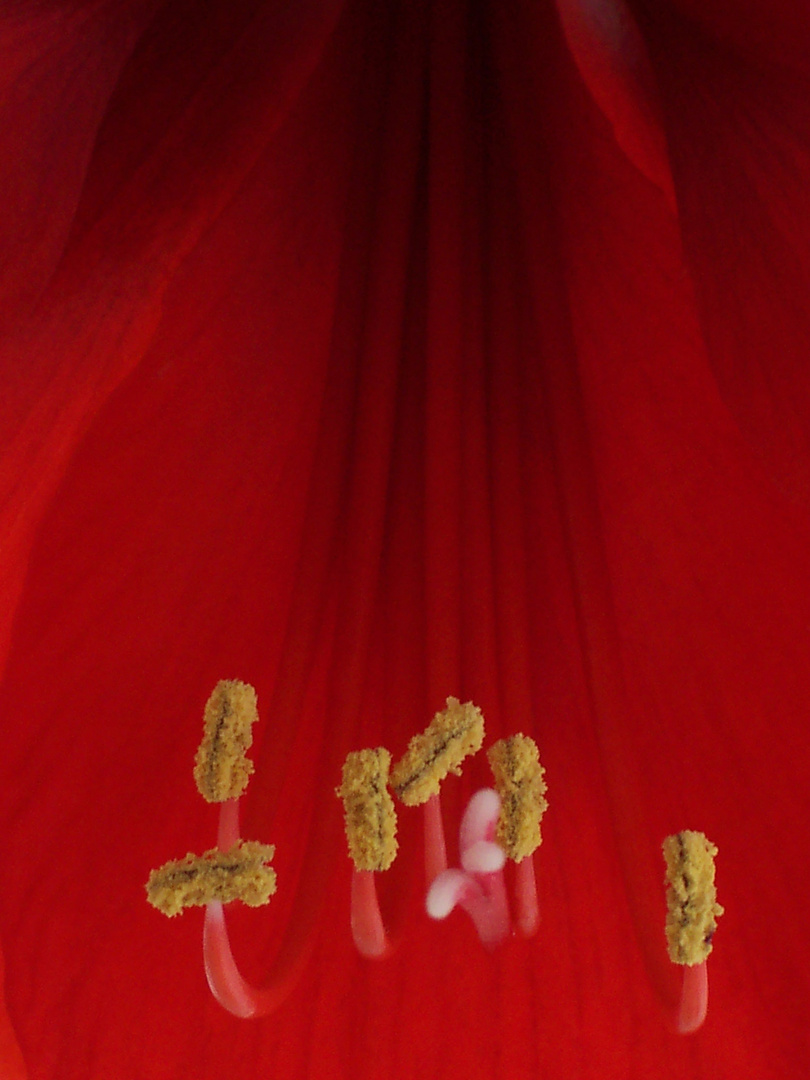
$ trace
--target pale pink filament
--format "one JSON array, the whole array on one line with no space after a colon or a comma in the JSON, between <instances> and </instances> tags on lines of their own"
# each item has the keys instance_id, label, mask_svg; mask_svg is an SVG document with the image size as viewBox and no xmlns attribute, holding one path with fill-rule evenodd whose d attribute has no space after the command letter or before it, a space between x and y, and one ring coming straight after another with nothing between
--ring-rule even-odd
<instances>
[{"instance_id":1,"label":"pale pink filament","mask_svg":"<svg viewBox=\"0 0 810 1080\"><path fill-rule=\"evenodd\" d=\"M227 852L237 843L240 837L239 810L239 799L231 799L220 804L220 809L217 845L220 851Z\"/></svg>"},{"instance_id":2,"label":"pale pink filament","mask_svg":"<svg viewBox=\"0 0 810 1080\"><path fill-rule=\"evenodd\" d=\"M708 981L707 962L684 967L682 990L676 1018L676 1027L678 1032L682 1034L689 1034L698 1030L702 1025L707 1015L708 1003Z\"/></svg>"},{"instance_id":3,"label":"pale pink filament","mask_svg":"<svg viewBox=\"0 0 810 1080\"><path fill-rule=\"evenodd\" d=\"M515 864L515 902L517 930L524 937L531 937L536 933L539 926L540 916L534 868L533 855L528 855Z\"/></svg>"},{"instance_id":4,"label":"pale pink filament","mask_svg":"<svg viewBox=\"0 0 810 1080\"><path fill-rule=\"evenodd\" d=\"M352 875L351 896L351 927L354 943L361 955L369 959L383 959L389 954L390 948L380 910L377 896L374 871L354 870Z\"/></svg>"},{"instance_id":5,"label":"pale pink filament","mask_svg":"<svg viewBox=\"0 0 810 1080\"><path fill-rule=\"evenodd\" d=\"M426 881L428 888L438 875L447 869L446 844L441 809L440 797L437 793L424 804L424 829Z\"/></svg>"}]
</instances>

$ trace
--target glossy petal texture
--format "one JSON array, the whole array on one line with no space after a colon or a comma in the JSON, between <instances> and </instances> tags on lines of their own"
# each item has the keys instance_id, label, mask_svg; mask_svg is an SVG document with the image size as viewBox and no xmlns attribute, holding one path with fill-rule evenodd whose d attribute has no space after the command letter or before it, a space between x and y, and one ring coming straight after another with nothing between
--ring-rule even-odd
<instances>
[{"instance_id":1,"label":"glossy petal texture","mask_svg":"<svg viewBox=\"0 0 810 1080\"><path fill-rule=\"evenodd\" d=\"M3 884L0 907L7 1007L32 1080L286 1076L408 1077L795 1080L808 1074L806 925L810 679L810 559L807 330L808 28L804 4L696 4L628 3L639 69L602 33L599 6L513 0L104 3L31 3L1 13L5 167L2 373L3 638ZM350 877L334 790L346 750L384 742L396 756L449 693L482 705L490 740L521 729L538 739L552 799L536 861L543 921L536 938L485 955L461 915L435 926L422 914L421 816L402 813L401 856L379 883L383 911L400 933L392 959L372 965L355 955L348 930ZM152 865L214 844L217 812L197 798L190 773L205 700L218 678L245 678L257 687L256 774L244 802L243 834L276 844L280 891L266 911L228 911L229 930L244 976L258 983L277 957L310 954L300 985L272 1018L240 1023L215 1004L204 983L199 912L169 922L145 905L143 884ZM704 830L719 845L718 896L726 908L711 961L710 1017L698 1035L681 1039L667 1028L681 988L664 948L661 838L683 826ZM477 760L442 791L450 834L487 768Z\"/></svg>"}]
</instances>

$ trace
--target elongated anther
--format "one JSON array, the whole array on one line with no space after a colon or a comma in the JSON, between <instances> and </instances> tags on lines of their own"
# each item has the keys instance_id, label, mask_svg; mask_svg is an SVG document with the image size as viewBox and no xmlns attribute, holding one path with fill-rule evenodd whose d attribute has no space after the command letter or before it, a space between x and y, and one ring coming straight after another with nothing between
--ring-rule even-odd
<instances>
[{"instance_id":1,"label":"elongated anther","mask_svg":"<svg viewBox=\"0 0 810 1080\"><path fill-rule=\"evenodd\" d=\"M195 759L194 777L199 792L208 802L220 802L237 798L244 792L254 768L253 764L245 755L252 743L252 726L258 719L256 692L251 685L235 680L222 680L217 685L209 698L204 710L204 734Z\"/></svg>"},{"instance_id":2,"label":"elongated anther","mask_svg":"<svg viewBox=\"0 0 810 1080\"><path fill-rule=\"evenodd\" d=\"M238 840L227 852L215 847L199 856L189 853L182 859L170 861L151 873L146 886L147 898L153 906L169 917L173 917L189 906L202 906L214 901L227 903L238 899L250 906L263 906L276 891L276 873L269 864L274 854L273 846L251 841Z\"/></svg>"},{"instance_id":3,"label":"elongated anther","mask_svg":"<svg viewBox=\"0 0 810 1080\"><path fill-rule=\"evenodd\" d=\"M494 743L487 752L501 806L496 835L510 859L518 861L533 853L541 843L541 820L548 806L545 796L547 789L536 743L528 736L517 734Z\"/></svg>"},{"instance_id":4,"label":"elongated anther","mask_svg":"<svg viewBox=\"0 0 810 1080\"><path fill-rule=\"evenodd\" d=\"M437 713L425 731L411 739L407 751L391 772L391 787L406 806L422 805L439 792L441 783L449 773L460 774L462 761L469 755L477 752L481 747L484 735L484 723L481 711L470 702L463 704L456 698L448 697L445 709Z\"/></svg>"},{"instance_id":5,"label":"elongated anther","mask_svg":"<svg viewBox=\"0 0 810 1080\"><path fill-rule=\"evenodd\" d=\"M712 943L717 927L717 920L723 913L723 909L717 902L716 896L714 859L718 849L700 832L685 830L664 839L663 849L666 866L667 904L666 933L670 958L675 964L692 965L703 963L712 950Z\"/></svg>"},{"instance_id":6,"label":"elongated anther","mask_svg":"<svg viewBox=\"0 0 810 1080\"><path fill-rule=\"evenodd\" d=\"M343 767L341 786L335 790L344 805L346 835L350 856L357 870L378 871L387 870L394 860L397 851L396 830L396 812L392 798L387 788L390 769L391 755L384 747L349 752Z\"/></svg>"}]
</instances>

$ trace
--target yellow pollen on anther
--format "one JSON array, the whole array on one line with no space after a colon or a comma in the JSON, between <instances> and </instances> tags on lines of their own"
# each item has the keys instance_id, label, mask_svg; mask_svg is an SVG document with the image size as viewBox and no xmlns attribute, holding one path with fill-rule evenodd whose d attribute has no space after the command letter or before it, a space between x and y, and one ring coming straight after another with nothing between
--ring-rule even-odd
<instances>
[{"instance_id":1,"label":"yellow pollen on anther","mask_svg":"<svg viewBox=\"0 0 810 1080\"><path fill-rule=\"evenodd\" d=\"M209 802L222 802L237 798L244 792L254 765L246 756L246 751L252 744L252 724L258 720L256 692L251 685L235 680L223 680L217 684L206 705L204 713L204 735L195 758L194 778L200 794Z\"/></svg>"},{"instance_id":2,"label":"yellow pollen on anther","mask_svg":"<svg viewBox=\"0 0 810 1080\"><path fill-rule=\"evenodd\" d=\"M471 702L462 704L455 697L448 697L445 710L437 713L425 732L412 738L405 754L391 772L391 786L404 804L410 806L423 804L439 792L440 784L450 772L460 776L460 766L465 757L480 750L484 736L484 722L482 712Z\"/></svg>"},{"instance_id":3,"label":"yellow pollen on anther","mask_svg":"<svg viewBox=\"0 0 810 1080\"><path fill-rule=\"evenodd\" d=\"M722 915L724 909L717 903L716 896L714 859L719 849L701 832L686 830L667 837L662 844L666 867L667 902L666 934L670 958L673 962L689 966L702 963L712 950L712 939L716 930L716 919Z\"/></svg>"},{"instance_id":4,"label":"yellow pollen on anther","mask_svg":"<svg viewBox=\"0 0 810 1080\"><path fill-rule=\"evenodd\" d=\"M256 907L267 903L276 890L276 872L268 865L275 852L274 846L252 841L239 840L227 853L214 848L199 856L190 853L183 859L170 861L150 873L146 888L148 902L169 917L177 916L184 907L204 905L212 901L228 902L239 900L249 906Z\"/></svg>"},{"instance_id":5,"label":"yellow pollen on anther","mask_svg":"<svg viewBox=\"0 0 810 1080\"><path fill-rule=\"evenodd\" d=\"M343 801L345 813L345 824L349 853L357 870L378 871L388 870L397 852L396 830L397 824L394 802L387 788L391 758L389 751L380 747L349 753L342 769L342 784L335 792Z\"/></svg>"},{"instance_id":6,"label":"yellow pollen on anther","mask_svg":"<svg viewBox=\"0 0 810 1080\"><path fill-rule=\"evenodd\" d=\"M501 801L501 810L496 832L497 841L512 860L519 861L532 854L541 843L541 819L548 805L545 795L547 788L536 742L528 736L517 734L494 743L487 754Z\"/></svg>"}]
</instances>

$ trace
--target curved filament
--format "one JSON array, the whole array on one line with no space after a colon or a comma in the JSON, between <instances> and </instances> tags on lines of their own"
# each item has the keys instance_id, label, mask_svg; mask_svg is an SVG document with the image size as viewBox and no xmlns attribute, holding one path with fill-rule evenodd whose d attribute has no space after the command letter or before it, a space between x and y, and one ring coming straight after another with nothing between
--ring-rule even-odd
<instances>
[{"instance_id":1,"label":"curved filament","mask_svg":"<svg viewBox=\"0 0 810 1080\"><path fill-rule=\"evenodd\" d=\"M306 959L306 948L294 948L290 959L277 964L268 984L260 989L252 986L241 975L232 952L226 921L224 905L219 901L211 901L206 906L203 935L203 955L206 976L212 995L227 1011L240 1018L262 1017L269 1014L281 1005L294 987ZM240 839L239 820L239 799L234 799L221 803L218 831L218 848L227 852Z\"/></svg>"}]
</instances>

